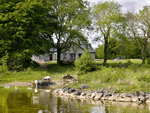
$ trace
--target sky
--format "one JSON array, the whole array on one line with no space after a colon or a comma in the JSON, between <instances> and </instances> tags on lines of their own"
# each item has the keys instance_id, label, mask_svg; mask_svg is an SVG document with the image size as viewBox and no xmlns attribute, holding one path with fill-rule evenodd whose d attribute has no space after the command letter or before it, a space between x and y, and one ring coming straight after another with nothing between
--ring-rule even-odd
<instances>
[{"instance_id":1,"label":"sky","mask_svg":"<svg viewBox=\"0 0 150 113\"><path fill-rule=\"evenodd\" d=\"M123 11L130 10L135 10L137 13L138 11L143 9L143 6L148 5L150 5L150 0L113 0L116 1L121 5L122 5L122 9ZM99 44L102 44L100 42L94 43L90 41L92 43L92 47L94 48L98 47ZM96 3L100 0L87 0L92 3ZM91 35L92 39L94 36L95 35ZM102 0L104 1L106 0Z\"/></svg>"}]
</instances>

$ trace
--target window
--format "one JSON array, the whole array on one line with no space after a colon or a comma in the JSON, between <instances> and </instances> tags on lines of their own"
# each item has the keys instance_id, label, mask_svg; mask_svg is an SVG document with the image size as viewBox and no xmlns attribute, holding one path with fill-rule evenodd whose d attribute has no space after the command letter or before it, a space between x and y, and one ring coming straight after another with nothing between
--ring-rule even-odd
<instances>
[{"instance_id":1,"label":"window","mask_svg":"<svg viewBox=\"0 0 150 113\"><path fill-rule=\"evenodd\" d=\"M78 56L80 58L82 54L83 53L79 53Z\"/></svg>"},{"instance_id":2,"label":"window","mask_svg":"<svg viewBox=\"0 0 150 113\"><path fill-rule=\"evenodd\" d=\"M65 53L63 53L63 59L67 59L67 54Z\"/></svg>"}]
</instances>

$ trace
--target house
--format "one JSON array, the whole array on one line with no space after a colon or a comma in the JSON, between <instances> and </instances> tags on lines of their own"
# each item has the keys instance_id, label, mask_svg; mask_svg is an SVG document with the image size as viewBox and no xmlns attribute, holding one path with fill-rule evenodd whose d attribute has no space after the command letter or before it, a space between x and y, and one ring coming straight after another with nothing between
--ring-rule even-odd
<instances>
[{"instance_id":1,"label":"house","mask_svg":"<svg viewBox=\"0 0 150 113\"><path fill-rule=\"evenodd\" d=\"M74 51L72 47L67 51L63 53L61 53L60 58L61 61L74 61L79 59L77 58L82 56L80 55L83 55L83 51L86 47L86 46L82 44L80 47L81 48L75 51L75 49ZM49 54L42 55L36 56L38 55L32 55L32 60L39 62L46 62L53 61L57 61L57 49L56 48L52 48L51 47L50 52ZM91 54L92 54L94 59L95 59L95 50L91 47L89 46L88 48Z\"/></svg>"}]
</instances>

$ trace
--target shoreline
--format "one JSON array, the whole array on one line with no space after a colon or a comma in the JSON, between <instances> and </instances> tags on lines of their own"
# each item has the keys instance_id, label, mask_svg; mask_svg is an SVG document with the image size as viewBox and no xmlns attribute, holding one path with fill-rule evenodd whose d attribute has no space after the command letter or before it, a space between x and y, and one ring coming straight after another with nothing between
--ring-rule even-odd
<instances>
[{"instance_id":1,"label":"shoreline","mask_svg":"<svg viewBox=\"0 0 150 113\"><path fill-rule=\"evenodd\" d=\"M82 91L82 90L69 87L64 87L62 88L54 89L52 93L53 94L56 96L66 96L70 98L81 99L92 99L97 101L102 100L112 101L121 102L128 102L145 103L150 104L150 92L146 93L145 93L141 91L137 91L132 94L130 93L118 93L113 89L115 88L110 87L105 89L101 88L103 89L96 91L91 90L87 91Z\"/></svg>"},{"instance_id":2,"label":"shoreline","mask_svg":"<svg viewBox=\"0 0 150 113\"><path fill-rule=\"evenodd\" d=\"M116 88L114 87L110 87L105 89L103 88L99 90L96 91L92 90L83 91L82 89L73 88L65 86L62 86L62 88L58 88L56 87L61 85L59 84L55 84L57 85L51 85L49 86L53 89L49 92L55 95L56 96L65 96L70 98L79 99L92 99L97 101L102 100L112 101L121 102L133 102L142 103L146 103L150 104L150 92L146 93L141 91L137 91L132 94L133 93L120 93L116 92ZM32 87L32 82L10 82L12 83L1 84L0 86L28 86ZM49 87L48 89L50 89Z\"/></svg>"}]
</instances>

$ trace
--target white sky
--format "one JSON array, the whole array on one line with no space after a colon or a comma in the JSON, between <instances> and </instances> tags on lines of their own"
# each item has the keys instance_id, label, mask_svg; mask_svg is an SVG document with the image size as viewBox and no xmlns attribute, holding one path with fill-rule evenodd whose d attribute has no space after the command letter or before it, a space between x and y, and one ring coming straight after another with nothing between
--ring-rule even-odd
<instances>
[{"instance_id":1,"label":"white sky","mask_svg":"<svg viewBox=\"0 0 150 113\"><path fill-rule=\"evenodd\" d=\"M142 10L143 6L148 5L150 5L150 0L113 0L116 1L121 5L122 5L122 10L126 11L127 10L136 10L134 11ZM99 42L95 43L91 42L92 43L92 47L95 48L99 46L97 45L101 43ZM96 3L101 0L87 0L92 3ZM95 35L91 35L92 39L94 36ZM102 0L105 1L107 0Z\"/></svg>"}]
</instances>

